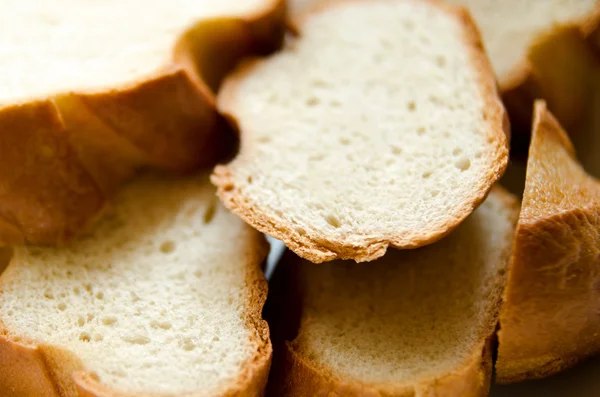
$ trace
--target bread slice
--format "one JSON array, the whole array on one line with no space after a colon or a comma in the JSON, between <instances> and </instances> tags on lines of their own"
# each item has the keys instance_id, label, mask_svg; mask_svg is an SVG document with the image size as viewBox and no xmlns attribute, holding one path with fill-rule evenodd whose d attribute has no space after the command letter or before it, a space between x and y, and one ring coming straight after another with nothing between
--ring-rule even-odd
<instances>
[{"instance_id":1,"label":"bread slice","mask_svg":"<svg viewBox=\"0 0 600 397\"><path fill-rule=\"evenodd\" d=\"M241 130L241 149L232 163L215 168L213 180L225 205L259 230L281 240L297 254L314 262L330 261L337 258L370 261L383 255L389 245L400 248L414 248L434 242L451 231L479 205L504 170L507 160L507 144L505 114L496 92L492 72L468 13L430 1L402 0L347 0L327 3L296 22L301 36L287 43L283 51L266 60L243 64L226 80L218 98L219 109Z\"/></svg>"},{"instance_id":2,"label":"bread slice","mask_svg":"<svg viewBox=\"0 0 600 397\"><path fill-rule=\"evenodd\" d=\"M598 60L595 54L599 49L600 0L542 0L532 1L510 0L445 0L450 3L467 6L480 28L484 42L500 84L501 90L514 127L520 131L529 132L534 99L545 98L549 107L569 130L576 128L587 110L590 97L594 92L591 82L597 79Z\"/></svg>"},{"instance_id":3,"label":"bread slice","mask_svg":"<svg viewBox=\"0 0 600 397\"><path fill-rule=\"evenodd\" d=\"M267 247L264 237L219 205L208 175L185 179L144 178L125 188L117 198L113 212L99 223L94 232L62 248L16 247L10 265L0 278L0 393L2 397L154 396L258 396L263 394L271 358L271 349L268 326L261 316L267 288L260 266L266 255Z\"/></svg>"},{"instance_id":4,"label":"bread slice","mask_svg":"<svg viewBox=\"0 0 600 397\"><path fill-rule=\"evenodd\" d=\"M367 266L350 262L336 262L317 266L289 255L279 266L279 275L271 281L275 292L279 283L292 282L285 289L296 293L286 297L273 295L269 300L298 304L301 315L298 329L293 329L297 320L286 310L271 316L293 325L287 329L274 324L273 339L279 338L275 331L285 333L286 342L283 362L273 362L274 371L281 371L272 377L274 396L478 396L486 394L490 383L492 360L491 340L495 332L502 291L518 212L516 198L496 187L484 203L448 237L433 245L416 250L394 251Z\"/></svg>"},{"instance_id":5,"label":"bread slice","mask_svg":"<svg viewBox=\"0 0 600 397\"><path fill-rule=\"evenodd\" d=\"M0 15L2 59L0 69L0 152L3 164L0 170L0 245L18 243L54 244L69 239L90 222L119 185L139 168L148 167L186 173L202 166L213 166L222 153L222 129L218 121L213 92L226 72L244 55L267 53L278 46L283 35L285 5L283 0L183 0L148 2L137 0L90 1L61 0L37 2L34 7L28 2L11 2Z\"/></svg>"},{"instance_id":6,"label":"bread slice","mask_svg":"<svg viewBox=\"0 0 600 397\"><path fill-rule=\"evenodd\" d=\"M600 319L598 315L600 308L600 264L598 260L600 241L600 182L586 174L577 161L571 144L562 128L547 109L545 103L537 101L533 129L533 137L528 163L526 184L504 299L500 322L498 359L496 369L498 382L510 382L550 375L563 369L590 355L600 353Z\"/></svg>"}]
</instances>

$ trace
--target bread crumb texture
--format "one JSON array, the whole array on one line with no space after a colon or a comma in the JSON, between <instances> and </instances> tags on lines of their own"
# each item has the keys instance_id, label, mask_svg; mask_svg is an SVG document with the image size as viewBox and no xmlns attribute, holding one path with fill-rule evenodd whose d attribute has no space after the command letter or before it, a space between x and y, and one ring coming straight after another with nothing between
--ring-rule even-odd
<instances>
[{"instance_id":1,"label":"bread crumb texture","mask_svg":"<svg viewBox=\"0 0 600 397\"><path fill-rule=\"evenodd\" d=\"M251 285L247 285L248 266L259 266L256 251L258 235L222 207L214 196L214 191L203 177L178 180L164 180L147 177L126 188L117 198L117 205L92 233L63 248L16 248L13 262L3 276L0 300L0 316L10 339L48 344L70 350L81 359L86 369L96 374L104 385L122 392L176 394L201 390L208 395L237 379L244 365L255 356L259 346L246 325Z\"/></svg>"}]
</instances>

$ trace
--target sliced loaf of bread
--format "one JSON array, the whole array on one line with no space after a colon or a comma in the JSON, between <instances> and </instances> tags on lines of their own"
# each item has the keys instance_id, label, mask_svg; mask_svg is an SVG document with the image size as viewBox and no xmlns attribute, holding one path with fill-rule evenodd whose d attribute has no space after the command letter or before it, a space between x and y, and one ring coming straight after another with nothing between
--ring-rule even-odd
<instances>
[{"instance_id":1,"label":"sliced loaf of bread","mask_svg":"<svg viewBox=\"0 0 600 397\"><path fill-rule=\"evenodd\" d=\"M366 266L348 261L339 261L317 266L289 254L280 265L272 281L273 294L269 298L270 309L282 305L297 305L296 309L271 310L273 340L288 340L282 344L276 342L272 381L273 396L460 396L485 396L491 380L492 354L492 338L495 332L503 287L518 213L516 198L496 187L484 203L448 237L430 246L415 250L391 251L382 258Z\"/></svg>"},{"instance_id":2,"label":"sliced loaf of bread","mask_svg":"<svg viewBox=\"0 0 600 397\"><path fill-rule=\"evenodd\" d=\"M223 76L243 55L267 53L278 46L283 35L285 5L283 0L183 0L147 2L139 0L108 0L102 1L61 0L35 2L10 2L0 14L0 133L0 245L27 242L41 244L53 244L71 238L94 218L118 186L139 168L149 167L181 172L214 165L221 154L222 140L213 91Z\"/></svg>"},{"instance_id":3,"label":"sliced loaf of bread","mask_svg":"<svg viewBox=\"0 0 600 397\"><path fill-rule=\"evenodd\" d=\"M123 189L116 199L114 208L93 232L62 248L15 247L12 260L0 280L0 395L4 397L41 397L234 396L261 396L265 385L271 358L269 330L260 313L268 290L260 267L268 249L264 237L219 205L213 188L205 176L185 179L144 178Z\"/></svg>"},{"instance_id":4,"label":"sliced loaf of bread","mask_svg":"<svg viewBox=\"0 0 600 397\"><path fill-rule=\"evenodd\" d=\"M482 49L477 32L467 13L433 1L403 0L348 0L328 3L296 21L300 36L289 41L281 52L265 60L245 63L227 78L218 98L218 107L241 132L241 149L232 163L215 168L213 180L225 205L257 229L281 240L297 254L314 262L330 261L337 258L369 261L382 256L388 247L413 248L432 243L449 233L477 207L503 172L507 161L507 125L503 107L497 95L492 70Z\"/></svg>"},{"instance_id":5,"label":"sliced loaf of bread","mask_svg":"<svg viewBox=\"0 0 600 397\"><path fill-rule=\"evenodd\" d=\"M549 113L544 102L536 102L532 141L529 156L525 189L500 320L498 359L496 369L498 382L511 382L546 376L561 370L593 354L600 353L600 261L600 181L589 176L577 162L572 145L556 119Z\"/></svg>"}]
</instances>

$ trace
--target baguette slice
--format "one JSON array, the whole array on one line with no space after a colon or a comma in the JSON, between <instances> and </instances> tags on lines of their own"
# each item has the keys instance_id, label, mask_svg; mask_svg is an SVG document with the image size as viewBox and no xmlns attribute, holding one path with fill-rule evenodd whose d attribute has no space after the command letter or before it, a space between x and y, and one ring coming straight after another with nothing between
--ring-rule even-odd
<instances>
[{"instance_id":1,"label":"baguette slice","mask_svg":"<svg viewBox=\"0 0 600 397\"><path fill-rule=\"evenodd\" d=\"M503 172L507 161L507 128L504 110L497 95L490 65L481 48L477 32L467 13L433 1L401 0L347 0L329 3L296 22L300 36L287 43L283 51L266 60L243 64L226 81L218 99L219 108L241 131L241 149L232 163L215 168L213 180L225 205L257 229L281 240L298 255L314 262L330 261L337 258L370 261L382 256L390 245L399 248L414 248L434 242L449 233L477 207Z\"/></svg>"},{"instance_id":2,"label":"baguette slice","mask_svg":"<svg viewBox=\"0 0 600 397\"><path fill-rule=\"evenodd\" d=\"M523 202L516 234L514 251L509 270L500 321L498 361L496 367L498 381L505 383L551 375L589 356L600 352L600 261L600 182L586 174L576 160L573 148L565 133L542 101L537 101Z\"/></svg>"},{"instance_id":3,"label":"baguette slice","mask_svg":"<svg viewBox=\"0 0 600 397\"><path fill-rule=\"evenodd\" d=\"M596 53L600 50L599 42L600 0L446 0L450 3L467 6L480 27L483 39L498 79L514 130L529 132L534 100L543 97L552 111L569 131L576 132L588 111L594 111L587 106L594 92L593 81L598 79L596 70L599 66Z\"/></svg>"},{"instance_id":4,"label":"baguette slice","mask_svg":"<svg viewBox=\"0 0 600 397\"><path fill-rule=\"evenodd\" d=\"M71 238L97 215L118 186L140 168L147 167L185 173L203 166L213 166L223 153L222 128L218 121L213 92L226 72L244 55L265 53L277 47L284 33L284 0L183 0L148 2L140 0L62 0L35 2L12 2L0 15L0 159L0 245L19 243L56 244Z\"/></svg>"},{"instance_id":5,"label":"baguette slice","mask_svg":"<svg viewBox=\"0 0 600 397\"><path fill-rule=\"evenodd\" d=\"M260 266L268 250L264 238L218 204L206 174L200 178L174 179L144 178L123 189L111 214L101 221L91 235L80 238L65 248L15 247L13 259L0 279L0 393L3 397L36 397L241 396L262 396L270 365L271 351L268 326L261 316L267 288Z\"/></svg>"},{"instance_id":6,"label":"baguette slice","mask_svg":"<svg viewBox=\"0 0 600 397\"><path fill-rule=\"evenodd\" d=\"M343 261L316 266L290 255L282 262L272 283L273 295L269 298L270 316L280 321L272 324L273 340L287 339L284 345L277 343L271 381L273 396L485 396L490 384L492 360L492 338L494 334L518 210L516 198L496 187L484 203L448 237L433 245L416 250L388 252L386 256L367 266ZM301 313L299 324L295 316L292 312ZM288 309L287 304L300 306L293 310ZM276 295L281 290L296 292ZM278 313L275 307L287 306Z\"/></svg>"}]
</instances>

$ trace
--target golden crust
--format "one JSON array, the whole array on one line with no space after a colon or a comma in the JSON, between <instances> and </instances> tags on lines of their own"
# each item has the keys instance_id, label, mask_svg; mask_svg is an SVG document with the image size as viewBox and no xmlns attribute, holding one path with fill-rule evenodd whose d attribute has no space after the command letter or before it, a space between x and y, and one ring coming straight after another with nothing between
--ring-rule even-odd
<instances>
[{"instance_id":1,"label":"golden crust","mask_svg":"<svg viewBox=\"0 0 600 397\"><path fill-rule=\"evenodd\" d=\"M350 245L344 242L331 239L326 235L301 234L292 226L284 223L260 209L259 203L251 203L234 181L235 168L244 166L241 161L217 166L210 180L218 187L218 194L225 206L258 230L283 241L286 246L302 257L316 263L320 263L337 259L352 259L358 262L372 261L384 255L389 246L397 248L415 248L433 243L449 234L485 200L492 186L503 174L508 162L508 142L510 134L510 126L507 115L499 97L491 64L485 55L479 33L467 10L447 5L437 0L428 0L443 8L456 16L464 27L464 38L468 46L474 68L478 74L482 96L486 102L484 118L488 124L488 132L490 149L489 158L490 167L474 191L463 211L460 215L448 220L444 225L425 231L421 231L408 235L386 235L376 238L364 239L358 244ZM235 107L235 97L238 84L250 73L260 60L256 59L244 62L229 76L219 94L218 107L230 124L239 131L238 123L231 109ZM322 8L336 6L351 1L365 1L363 0L339 0L319 4L293 23L296 26ZM244 142L252 138L245 135L245 131L240 131L242 143L241 150L244 151Z\"/></svg>"},{"instance_id":2,"label":"golden crust","mask_svg":"<svg viewBox=\"0 0 600 397\"><path fill-rule=\"evenodd\" d=\"M226 72L243 56L268 52L278 48L283 36L285 5L284 0L265 0L265 7L243 18L226 18L202 21L187 32L175 46L172 63L164 66L154 75L125 87L107 87L105 91L60 93L51 97L0 107L0 157L4 163L0 170L0 245L28 243L41 244L59 244L71 238L93 221L119 186L141 168L152 168L180 173L214 165L224 154L223 141L213 92Z\"/></svg>"},{"instance_id":3,"label":"golden crust","mask_svg":"<svg viewBox=\"0 0 600 397\"><path fill-rule=\"evenodd\" d=\"M586 174L576 160L572 146L562 128L546 108L545 103L538 101L535 106L533 132L522 211L519 219L500 319L498 359L496 365L497 381L507 383L547 376L566 368L589 356L600 352L599 318L600 270L598 259L600 242L600 183Z\"/></svg>"},{"instance_id":4,"label":"golden crust","mask_svg":"<svg viewBox=\"0 0 600 397\"><path fill-rule=\"evenodd\" d=\"M123 393L107 387L92 373L88 372L78 358L71 352L48 345L40 344L9 334L9 330L0 321L0 369L0 396L5 397L170 397L174 395L140 394ZM268 287L260 265L264 260L268 252L268 244L262 234L252 230L250 240L246 246L246 284L248 291L245 307L246 326L251 332L252 341L256 347L256 353L248 360L238 378L214 394L220 397L258 397L264 394L272 357L272 350L268 324L262 318L262 309L266 300ZM206 395L204 390L177 396L181 397L201 397Z\"/></svg>"},{"instance_id":5,"label":"golden crust","mask_svg":"<svg viewBox=\"0 0 600 397\"><path fill-rule=\"evenodd\" d=\"M593 110L589 108L590 98L594 93L595 71L598 67L598 55L600 51L600 1L593 12L585 18L557 27L539 36L529 49L527 56L508 76L499 82L503 100L510 116L514 131L527 134L532 123L533 105L535 100L541 98L547 102L549 108L568 131L576 132L585 118L586 113Z\"/></svg>"}]
</instances>

